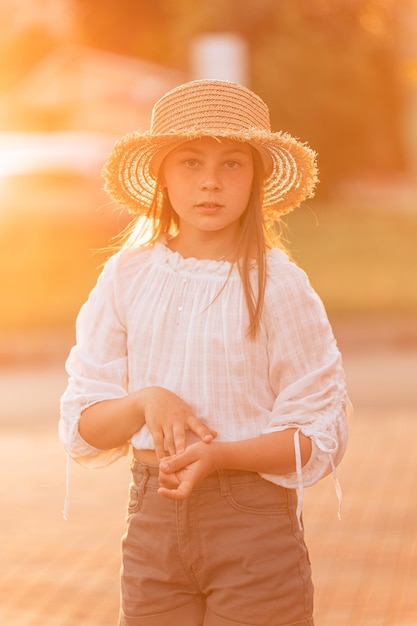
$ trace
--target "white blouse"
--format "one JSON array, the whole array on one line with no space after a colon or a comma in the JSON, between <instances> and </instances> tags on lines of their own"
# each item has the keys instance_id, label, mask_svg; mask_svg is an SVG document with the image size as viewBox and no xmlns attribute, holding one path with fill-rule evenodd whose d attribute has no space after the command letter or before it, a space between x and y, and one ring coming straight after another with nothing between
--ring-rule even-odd
<instances>
[{"instance_id":1,"label":"white blouse","mask_svg":"<svg viewBox=\"0 0 417 626\"><path fill-rule=\"evenodd\" d=\"M246 336L249 318L239 272L227 262L184 258L160 242L151 247L123 249L109 259L87 301L80 310L76 325L77 338L66 363L69 381L61 402L60 436L68 455L86 467L102 467L128 453L130 444L137 449L154 449L152 437L146 424L123 446L110 450L95 449L80 437L77 426L80 414L86 407L103 400L122 397L140 388L156 385L171 390L191 406L195 415L203 419L218 433L217 441L240 440L290 428L297 429L295 440L297 471L286 475L262 475L268 480L285 487L299 489L300 507L302 487L311 485L333 470L343 456L347 441L347 417L350 405L347 395L341 357L322 303L310 285L306 274L279 249L268 250L266 293L260 329L254 340ZM312 439L313 449L309 462L301 469L298 440L299 431Z\"/></svg>"}]
</instances>

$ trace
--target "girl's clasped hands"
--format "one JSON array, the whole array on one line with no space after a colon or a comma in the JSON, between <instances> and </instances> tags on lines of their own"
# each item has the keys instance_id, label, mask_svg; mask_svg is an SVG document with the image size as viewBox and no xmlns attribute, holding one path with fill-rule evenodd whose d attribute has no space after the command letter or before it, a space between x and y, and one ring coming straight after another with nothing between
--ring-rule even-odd
<instances>
[{"instance_id":1,"label":"girl's clasped hands","mask_svg":"<svg viewBox=\"0 0 417 626\"><path fill-rule=\"evenodd\" d=\"M159 493L166 498L179 500L187 498L196 484L217 469L214 449L209 450L209 445L217 435L216 431L210 429L204 421L195 416L191 407L177 395L162 387L149 387L141 391L145 421L153 437L156 455L160 462L159 469L160 488ZM187 432L192 432L202 440L187 446Z\"/></svg>"}]
</instances>

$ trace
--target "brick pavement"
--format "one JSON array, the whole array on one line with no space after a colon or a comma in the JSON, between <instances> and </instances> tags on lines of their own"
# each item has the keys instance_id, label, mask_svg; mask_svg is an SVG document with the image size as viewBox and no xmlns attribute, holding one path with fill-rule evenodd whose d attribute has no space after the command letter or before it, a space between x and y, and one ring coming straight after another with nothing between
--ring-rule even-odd
<instances>
[{"instance_id":1,"label":"brick pavement","mask_svg":"<svg viewBox=\"0 0 417 626\"><path fill-rule=\"evenodd\" d=\"M39 368L4 370L0 373L1 414L0 425L1 516L0 623L10 626L113 626L117 623L119 553L120 537L124 528L124 510L127 491L128 461L123 459L105 470L87 471L73 464L69 521L63 521L61 513L65 486L65 460L56 435L56 419L58 399L65 385L65 376L58 365L46 365ZM316 588L316 626L417 626L417 501L415 497L417 469L416 443L417 438L416 391L417 354L411 351L392 355L348 355L345 362L352 397L356 407L347 454L339 470L344 496L342 522L337 519L337 503L330 477L306 491L304 517Z\"/></svg>"}]
</instances>

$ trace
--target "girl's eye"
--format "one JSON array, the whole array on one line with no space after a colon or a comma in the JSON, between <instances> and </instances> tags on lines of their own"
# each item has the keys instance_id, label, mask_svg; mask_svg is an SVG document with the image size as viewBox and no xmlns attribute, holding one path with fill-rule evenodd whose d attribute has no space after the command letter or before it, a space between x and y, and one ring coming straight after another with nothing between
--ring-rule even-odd
<instances>
[{"instance_id":1,"label":"girl's eye","mask_svg":"<svg viewBox=\"0 0 417 626\"><path fill-rule=\"evenodd\" d=\"M187 159L185 162L186 165L191 168L195 168L198 164L198 163L197 159Z\"/></svg>"},{"instance_id":2,"label":"girl's eye","mask_svg":"<svg viewBox=\"0 0 417 626\"><path fill-rule=\"evenodd\" d=\"M225 163L226 168L231 169L238 167L239 163L236 161L230 160Z\"/></svg>"}]
</instances>

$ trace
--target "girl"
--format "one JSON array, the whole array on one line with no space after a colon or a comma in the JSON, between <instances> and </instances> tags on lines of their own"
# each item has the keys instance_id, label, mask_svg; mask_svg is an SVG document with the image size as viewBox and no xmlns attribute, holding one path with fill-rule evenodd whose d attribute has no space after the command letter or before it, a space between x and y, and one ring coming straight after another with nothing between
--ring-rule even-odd
<instances>
[{"instance_id":1,"label":"girl","mask_svg":"<svg viewBox=\"0 0 417 626\"><path fill-rule=\"evenodd\" d=\"M288 135L271 131L267 106L258 96L242 86L218 80L201 80L178 86L155 103L150 132L129 134L116 144L102 172L111 198L139 216L124 246L110 258L77 319L77 343L66 362L70 381L62 400L60 435L68 454L86 467L105 466L133 449L132 471L126 533L123 539L122 596L119 626L299 626L313 624L313 592L308 554L304 542L301 518L302 490L335 469L344 454L347 437L347 400L341 358L322 305L304 274L272 241L273 223L313 193L317 178L314 152Z\"/></svg>"}]
</instances>

